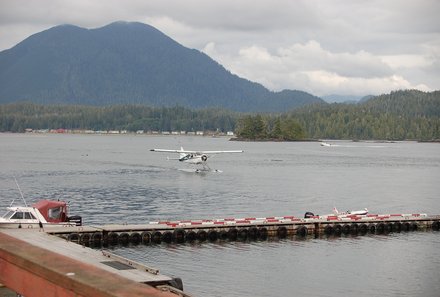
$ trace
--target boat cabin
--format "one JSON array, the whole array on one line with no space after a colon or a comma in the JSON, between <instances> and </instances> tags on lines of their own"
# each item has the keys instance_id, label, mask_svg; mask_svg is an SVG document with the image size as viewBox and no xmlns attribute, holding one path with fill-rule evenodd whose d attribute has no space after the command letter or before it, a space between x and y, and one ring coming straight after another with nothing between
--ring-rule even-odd
<instances>
[{"instance_id":1,"label":"boat cabin","mask_svg":"<svg viewBox=\"0 0 440 297\"><path fill-rule=\"evenodd\" d=\"M12 227L17 226L22 229L22 225L27 225L28 228L31 228L33 224L43 225L54 225L61 224L81 226L82 224L82 218L79 216L72 216L68 217L67 203L62 201L42 200L29 207L18 206L16 207L8 207L7 213L0 218L0 227Z\"/></svg>"},{"instance_id":2,"label":"boat cabin","mask_svg":"<svg viewBox=\"0 0 440 297\"><path fill-rule=\"evenodd\" d=\"M45 219L37 209L32 207L25 207L20 206L16 207L8 207L7 209L8 211L0 219L0 227L4 227L8 224L34 224L47 223Z\"/></svg>"},{"instance_id":3,"label":"boat cabin","mask_svg":"<svg viewBox=\"0 0 440 297\"><path fill-rule=\"evenodd\" d=\"M38 210L48 223L59 223L66 222L67 220L67 202L57 201L46 200L42 200L32 206Z\"/></svg>"}]
</instances>

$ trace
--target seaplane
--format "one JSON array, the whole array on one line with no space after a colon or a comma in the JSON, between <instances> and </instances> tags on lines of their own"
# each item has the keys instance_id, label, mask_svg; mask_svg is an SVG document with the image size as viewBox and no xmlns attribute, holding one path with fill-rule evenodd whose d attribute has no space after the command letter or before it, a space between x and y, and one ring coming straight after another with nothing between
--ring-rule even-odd
<instances>
[{"instance_id":1,"label":"seaplane","mask_svg":"<svg viewBox=\"0 0 440 297\"><path fill-rule=\"evenodd\" d=\"M243 150L234 150L212 151L198 151L184 150L182 146L180 150L164 149L151 149L150 151L156 152L171 153L178 153L180 157L176 158L168 158L168 160L178 160L178 161L193 165L201 165L201 168L194 169L196 173L201 172L209 172L207 171L222 172L218 170L211 170L207 163L208 159L213 155L225 153L243 153Z\"/></svg>"},{"instance_id":2,"label":"seaplane","mask_svg":"<svg viewBox=\"0 0 440 297\"><path fill-rule=\"evenodd\" d=\"M320 142L320 145L325 147L329 147L333 145L332 144L325 142Z\"/></svg>"}]
</instances>

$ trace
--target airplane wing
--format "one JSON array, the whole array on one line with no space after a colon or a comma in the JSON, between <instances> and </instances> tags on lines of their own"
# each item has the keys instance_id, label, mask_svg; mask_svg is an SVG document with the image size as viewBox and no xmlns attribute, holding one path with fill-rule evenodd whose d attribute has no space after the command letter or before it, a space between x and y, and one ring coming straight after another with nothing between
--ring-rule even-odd
<instances>
[{"instance_id":1,"label":"airplane wing","mask_svg":"<svg viewBox=\"0 0 440 297\"><path fill-rule=\"evenodd\" d=\"M161 149L152 149L149 151L160 152L178 153L191 154L211 154L230 153L242 153L245 151L241 150L236 150L218 151L197 151L179 150Z\"/></svg>"},{"instance_id":2,"label":"airplane wing","mask_svg":"<svg viewBox=\"0 0 440 297\"><path fill-rule=\"evenodd\" d=\"M213 154L230 153L242 153L245 151L241 150L227 150L225 151L200 151L197 153L206 154Z\"/></svg>"},{"instance_id":3,"label":"airplane wing","mask_svg":"<svg viewBox=\"0 0 440 297\"><path fill-rule=\"evenodd\" d=\"M192 152L184 151L180 150L176 150L164 149L152 149L149 151L158 152L162 152L177 153L194 153Z\"/></svg>"}]
</instances>

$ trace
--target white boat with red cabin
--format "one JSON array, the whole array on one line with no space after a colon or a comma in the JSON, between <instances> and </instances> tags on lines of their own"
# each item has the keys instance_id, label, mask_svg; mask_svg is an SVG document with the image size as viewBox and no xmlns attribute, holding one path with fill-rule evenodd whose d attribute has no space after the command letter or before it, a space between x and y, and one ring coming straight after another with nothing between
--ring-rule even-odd
<instances>
[{"instance_id":1,"label":"white boat with red cabin","mask_svg":"<svg viewBox=\"0 0 440 297\"><path fill-rule=\"evenodd\" d=\"M82 226L82 218L79 216L68 216L68 206L66 202L49 200L42 200L31 206L11 206L7 208L8 211L0 219L0 228L40 228L54 226Z\"/></svg>"}]
</instances>

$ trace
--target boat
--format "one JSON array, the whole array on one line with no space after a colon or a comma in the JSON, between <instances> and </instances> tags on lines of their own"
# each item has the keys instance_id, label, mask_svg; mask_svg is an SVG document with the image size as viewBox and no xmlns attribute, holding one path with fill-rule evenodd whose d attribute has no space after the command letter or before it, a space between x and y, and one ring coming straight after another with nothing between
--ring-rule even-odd
<instances>
[{"instance_id":1,"label":"boat","mask_svg":"<svg viewBox=\"0 0 440 297\"><path fill-rule=\"evenodd\" d=\"M42 200L29 207L30 206L13 206L7 207L7 211L0 219L0 228L24 228L28 229L35 228L40 228L56 226L82 226L82 218L79 216L68 216L68 206L66 202L49 200Z\"/></svg>"}]
</instances>

